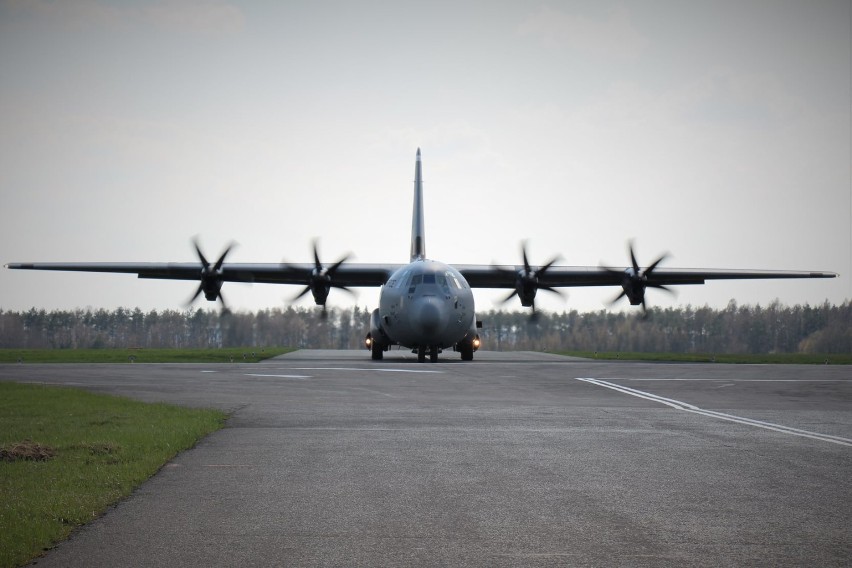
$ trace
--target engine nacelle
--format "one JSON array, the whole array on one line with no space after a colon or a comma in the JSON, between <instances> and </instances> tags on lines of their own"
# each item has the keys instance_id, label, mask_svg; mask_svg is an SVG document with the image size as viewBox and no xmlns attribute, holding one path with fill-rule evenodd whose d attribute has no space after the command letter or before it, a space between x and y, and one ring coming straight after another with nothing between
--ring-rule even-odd
<instances>
[{"instance_id":1,"label":"engine nacelle","mask_svg":"<svg viewBox=\"0 0 852 568\"><path fill-rule=\"evenodd\" d=\"M647 283L647 278L641 275L634 274L630 271L626 273L622 282L622 287L624 294L628 299L630 304L634 306L643 304Z\"/></svg>"},{"instance_id":2,"label":"engine nacelle","mask_svg":"<svg viewBox=\"0 0 852 568\"><path fill-rule=\"evenodd\" d=\"M207 301L216 301L220 296L223 284L220 273L216 272L202 271L200 288L203 292Z\"/></svg>"},{"instance_id":3,"label":"engine nacelle","mask_svg":"<svg viewBox=\"0 0 852 568\"><path fill-rule=\"evenodd\" d=\"M316 305L324 306L329 295L331 286L325 280L313 280L310 285L310 289Z\"/></svg>"},{"instance_id":4,"label":"engine nacelle","mask_svg":"<svg viewBox=\"0 0 852 568\"><path fill-rule=\"evenodd\" d=\"M624 290L624 294L630 302L630 306L639 306L645 299L645 285L639 282L627 281L620 287Z\"/></svg>"},{"instance_id":5,"label":"engine nacelle","mask_svg":"<svg viewBox=\"0 0 852 568\"><path fill-rule=\"evenodd\" d=\"M523 307L532 307L538 290L538 279L534 272L525 274L524 272L519 272L518 276L515 283L515 289Z\"/></svg>"}]
</instances>

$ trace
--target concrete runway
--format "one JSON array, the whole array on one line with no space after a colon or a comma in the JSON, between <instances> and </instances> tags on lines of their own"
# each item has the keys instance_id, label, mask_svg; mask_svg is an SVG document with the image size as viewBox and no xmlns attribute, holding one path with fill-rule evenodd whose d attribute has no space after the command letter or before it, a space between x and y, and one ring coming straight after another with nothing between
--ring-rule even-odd
<instances>
[{"instance_id":1,"label":"concrete runway","mask_svg":"<svg viewBox=\"0 0 852 568\"><path fill-rule=\"evenodd\" d=\"M0 380L70 385L143 400L222 408L234 414L226 427L175 459L131 496L37 561L38 566L394 566L417 565L486 566L847 566L852 564L852 368L837 366L752 366L594 362L533 353L478 353L473 363L461 363L454 354L437 364L417 364L409 353L393 352L382 362L371 362L366 351L301 351L260 364L200 365L0 365Z\"/></svg>"}]
</instances>

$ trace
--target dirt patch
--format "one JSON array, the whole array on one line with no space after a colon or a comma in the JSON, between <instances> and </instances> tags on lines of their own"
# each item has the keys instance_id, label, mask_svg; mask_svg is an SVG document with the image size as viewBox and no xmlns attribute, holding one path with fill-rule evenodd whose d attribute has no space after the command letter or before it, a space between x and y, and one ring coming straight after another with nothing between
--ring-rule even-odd
<instances>
[{"instance_id":1,"label":"dirt patch","mask_svg":"<svg viewBox=\"0 0 852 568\"><path fill-rule=\"evenodd\" d=\"M17 461L46 461L52 458L56 455L56 449L39 444L30 440L23 441L10 444L0 448L0 461L12 462Z\"/></svg>"}]
</instances>

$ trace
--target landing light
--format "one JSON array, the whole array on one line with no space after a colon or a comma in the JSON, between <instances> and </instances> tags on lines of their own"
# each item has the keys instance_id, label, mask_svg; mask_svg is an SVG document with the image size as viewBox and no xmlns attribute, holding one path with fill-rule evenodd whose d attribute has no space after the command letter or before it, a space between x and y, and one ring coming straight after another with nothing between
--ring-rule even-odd
<instances>
[{"instance_id":1,"label":"landing light","mask_svg":"<svg viewBox=\"0 0 852 568\"><path fill-rule=\"evenodd\" d=\"M369 334L365 339L365 344L368 349L370 349L372 345L372 338Z\"/></svg>"},{"instance_id":2,"label":"landing light","mask_svg":"<svg viewBox=\"0 0 852 568\"><path fill-rule=\"evenodd\" d=\"M479 337L478 336L474 338L473 342L473 346L475 350L479 348L481 344L481 341Z\"/></svg>"}]
</instances>

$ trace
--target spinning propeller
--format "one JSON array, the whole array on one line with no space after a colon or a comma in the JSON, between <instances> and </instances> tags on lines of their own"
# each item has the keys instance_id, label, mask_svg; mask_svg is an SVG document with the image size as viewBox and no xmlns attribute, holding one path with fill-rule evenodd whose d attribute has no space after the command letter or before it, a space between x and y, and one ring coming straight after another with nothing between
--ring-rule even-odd
<instances>
[{"instance_id":1,"label":"spinning propeller","mask_svg":"<svg viewBox=\"0 0 852 568\"><path fill-rule=\"evenodd\" d=\"M187 303L187 307L191 305L203 292L207 301L214 301L218 299L222 306L223 312L228 312L224 298L221 292L221 288L223 283L223 264L228 254L235 244L233 242L228 245L215 264L211 265L202 252L197 239L193 239L193 244L199 259L201 265L200 278L200 283L195 293Z\"/></svg>"},{"instance_id":2,"label":"spinning propeller","mask_svg":"<svg viewBox=\"0 0 852 568\"><path fill-rule=\"evenodd\" d=\"M621 278L622 292L611 301L610 305L614 304L623 297L627 297L631 305L642 305L643 313L647 316L647 308L645 298L645 292L647 288L655 288L674 293L671 289L661 284L649 282L649 277L661 262L669 256L666 252L644 270L640 268L634 252L633 242L629 241L628 248L632 266L624 270L620 270L603 266L606 271Z\"/></svg>"},{"instance_id":3,"label":"spinning propeller","mask_svg":"<svg viewBox=\"0 0 852 568\"><path fill-rule=\"evenodd\" d=\"M312 242L314 261L314 267L311 272L308 283L300 293L293 297L291 301L295 302L309 292L311 292L316 304L323 307L322 317L327 317L326 306L326 301L331 289L336 288L354 294L352 290L346 286L335 283L333 278L338 269L350 258L350 254L345 255L335 263L328 267L324 266L319 257L317 239ZM289 266L284 262L285 267Z\"/></svg>"},{"instance_id":4,"label":"spinning propeller","mask_svg":"<svg viewBox=\"0 0 852 568\"><path fill-rule=\"evenodd\" d=\"M536 316L535 305L535 298L536 294L539 289L548 291L563 296L562 292L554 288L540 284L540 278L560 259L559 255L554 257L544 265L538 268L534 268L529 264L526 248L526 242L522 242L521 248L523 261L523 269L516 271L512 271L504 269L497 269L501 271L515 276L515 289L500 303L505 303L512 299L516 295L520 298L522 306L527 307L531 307L533 316Z\"/></svg>"}]
</instances>

